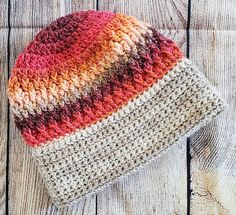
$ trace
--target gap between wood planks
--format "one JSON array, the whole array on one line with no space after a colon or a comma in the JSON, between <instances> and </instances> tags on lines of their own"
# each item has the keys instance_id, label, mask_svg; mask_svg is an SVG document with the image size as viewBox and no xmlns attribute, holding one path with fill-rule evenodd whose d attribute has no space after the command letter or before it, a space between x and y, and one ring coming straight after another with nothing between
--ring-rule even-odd
<instances>
[{"instance_id":1,"label":"gap between wood planks","mask_svg":"<svg viewBox=\"0 0 236 215\"><path fill-rule=\"evenodd\" d=\"M191 142L190 137L187 138L186 147L186 151L187 157L186 155L187 160L186 165L187 163L187 215L190 215L190 211L191 197L192 190L191 189L191 159L190 146ZM190 30L191 12L191 0L188 0L188 10L187 21L186 36L187 40L186 51L186 57L189 58L190 56Z\"/></svg>"},{"instance_id":2,"label":"gap between wood planks","mask_svg":"<svg viewBox=\"0 0 236 215\"><path fill-rule=\"evenodd\" d=\"M9 215L9 206L8 202L9 196L9 165L10 161L9 156L9 151L10 133L10 110L9 101L7 104L7 122L8 120L7 127L7 138L6 155L6 183L5 204L5 211L6 215ZM11 32L10 17L11 4L10 0L8 0L8 22L7 20L8 26L7 44L7 75L8 73L7 79L9 79L10 75L10 34Z\"/></svg>"}]
</instances>

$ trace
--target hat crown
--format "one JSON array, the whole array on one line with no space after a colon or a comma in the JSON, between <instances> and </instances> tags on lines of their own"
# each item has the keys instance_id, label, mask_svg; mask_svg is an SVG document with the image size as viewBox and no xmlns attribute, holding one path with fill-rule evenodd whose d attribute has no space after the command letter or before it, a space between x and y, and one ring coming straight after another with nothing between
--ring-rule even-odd
<instances>
[{"instance_id":1,"label":"hat crown","mask_svg":"<svg viewBox=\"0 0 236 215\"><path fill-rule=\"evenodd\" d=\"M76 12L59 18L53 22L44 29L39 32L34 39L24 50L19 56L16 61L14 68L32 68L36 70L42 70L54 66L60 67L62 63L69 60L70 61L74 60L75 62L83 53L87 47L91 45L98 35L104 28L107 23L113 18L115 14L108 12L84 11ZM37 73L31 75L36 78ZM13 75L15 74L15 70L13 68ZM28 71L24 70L26 72Z\"/></svg>"},{"instance_id":2,"label":"hat crown","mask_svg":"<svg viewBox=\"0 0 236 215\"><path fill-rule=\"evenodd\" d=\"M162 78L168 71L174 67L183 56L178 46L171 40L162 35L149 25L140 21L133 17L121 14L116 14L108 12L84 11L78 13L74 13L58 19L37 34L35 38L19 56L14 67L9 83L9 99L13 110L16 116L16 124L21 131L27 143L31 145L38 145L79 129L87 127L103 119L116 111L153 85L157 80Z\"/></svg>"}]
</instances>

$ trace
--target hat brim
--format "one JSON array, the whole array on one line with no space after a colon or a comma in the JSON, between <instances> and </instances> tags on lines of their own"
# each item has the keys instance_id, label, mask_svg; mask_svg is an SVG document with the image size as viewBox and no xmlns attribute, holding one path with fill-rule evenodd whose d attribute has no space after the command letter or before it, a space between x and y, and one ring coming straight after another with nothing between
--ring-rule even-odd
<instances>
[{"instance_id":1,"label":"hat brim","mask_svg":"<svg viewBox=\"0 0 236 215\"><path fill-rule=\"evenodd\" d=\"M46 186L55 203L59 205L63 205L68 204L85 196L108 184L138 168L149 161L175 143L195 131L208 122L215 116L224 109L225 103L217 93L214 88L197 68L193 66L188 59L183 59L160 80L141 95L129 102L119 110L101 121L82 130L79 130L73 133L39 147L32 148L33 155Z\"/></svg>"}]
</instances>

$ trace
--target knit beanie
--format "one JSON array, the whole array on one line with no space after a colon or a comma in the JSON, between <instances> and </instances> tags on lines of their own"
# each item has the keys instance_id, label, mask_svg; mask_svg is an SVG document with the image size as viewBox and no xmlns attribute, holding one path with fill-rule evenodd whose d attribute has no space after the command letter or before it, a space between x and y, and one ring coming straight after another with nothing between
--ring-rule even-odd
<instances>
[{"instance_id":1,"label":"knit beanie","mask_svg":"<svg viewBox=\"0 0 236 215\"><path fill-rule=\"evenodd\" d=\"M65 205L82 198L113 182L117 179L138 168L154 158L175 143L186 137L208 122L225 108L225 104L214 88L199 70L187 59L183 55L179 47L171 40L161 34L151 26L130 16L108 12L82 11L61 17L39 32L35 38L23 51L18 57L11 74L8 91L11 108L14 114L15 122L31 152L46 187L54 202L58 205Z\"/></svg>"}]
</instances>

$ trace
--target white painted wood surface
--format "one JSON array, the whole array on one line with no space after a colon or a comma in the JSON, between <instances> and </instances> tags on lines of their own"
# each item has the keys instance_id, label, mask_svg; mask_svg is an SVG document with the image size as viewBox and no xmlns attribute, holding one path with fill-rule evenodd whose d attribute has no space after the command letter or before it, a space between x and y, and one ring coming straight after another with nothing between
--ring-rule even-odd
<instances>
[{"instance_id":1,"label":"white painted wood surface","mask_svg":"<svg viewBox=\"0 0 236 215\"><path fill-rule=\"evenodd\" d=\"M196 1L178 0L151 0L105 0L101 1L91 0L53 0L29 1L10 0L10 26L8 26L8 0L2 0L0 4L0 33L1 61L0 86L1 92L0 113L0 214L21 215L57 215L61 214L107 215L122 215L187 214L189 205L191 214L196 215L221 214L236 215L236 138L235 134L236 128L236 110L236 73L235 69L236 59L236 21L236 4L234 0L200 0ZM18 132L14 125L11 112L8 120L8 109L6 95L6 89L8 73L8 57L11 68L17 56L38 31L46 25L57 18L71 12L88 9L108 10L135 16L141 20L148 22L177 42L185 53L188 45L189 47L190 57L200 68L225 97L229 104L229 109L216 120L191 137L191 154L192 196L188 206L188 182L187 173L188 165L187 160L186 141L174 147L147 167L125 178L101 191L74 205L63 209L59 209L53 206L29 154L29 150L20 137ZM191 3L190 36L187 42L187 22L189 3ZM7 52L9 36L9 53ZM6 197L8 197L8 203L6 206ZM9 155L9 162L6 161Z\"/></svg>"},{"instance_id":2,"label":"white painted wood surface","mask_svg":"<svg viewBox=\"0 0 236 215\"><path fill-rule=\"evenodd\" d=\"M7 48L8 30L4 28L0 28L0 63L1 67L0 72L0 92L1 96L0 103L0 214L5 214L6 191L6 174L7 174L6 170L7 158L6 154L7 146L7 127L8 121L7 112L8 110L6 89L8 76L7 71Z\"/></svg>"},{"instance_id":3,"label":"white painted wood surface","mask_svg":"<svg viewBox=\"0 0 236 215\"><path fill-rule=\"evenodd\" d=\"M191 213L202 215L209 214L236 215L236 68L236 2L232 0L217 0L215 1L194 1L191 12L192 16L190 38L190 57L208 77L226 100L228 104L228 109L206 127L197 132L191 139L191 153L192 157L191 164L192 184Z\"/></svg>"}]
</instances>

